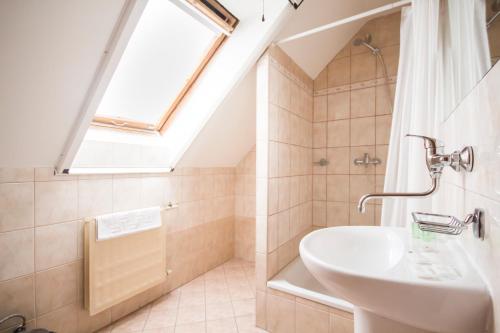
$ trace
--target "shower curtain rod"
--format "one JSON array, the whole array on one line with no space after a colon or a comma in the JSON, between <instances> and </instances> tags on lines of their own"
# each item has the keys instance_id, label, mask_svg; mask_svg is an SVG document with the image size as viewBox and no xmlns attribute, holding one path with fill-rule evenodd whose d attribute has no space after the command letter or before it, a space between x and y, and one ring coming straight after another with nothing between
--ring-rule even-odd
<instances>
[{"instance_id":1,"label":"shower curtain rod","mask_svg":"<svg viewBox=\"0 0 500 333\"><path fill-rule=\"evenodd\" d=\"M411 5L412 0L401 0L396 2L389 4L349 17L324 25L311 29L301 33L296 34L278 41L278 44L286 43L287 42L306 37L310 35L334 28L338 26L342 25L375 15L397 8L405 6Z\"/></svg>"}]
</instances>

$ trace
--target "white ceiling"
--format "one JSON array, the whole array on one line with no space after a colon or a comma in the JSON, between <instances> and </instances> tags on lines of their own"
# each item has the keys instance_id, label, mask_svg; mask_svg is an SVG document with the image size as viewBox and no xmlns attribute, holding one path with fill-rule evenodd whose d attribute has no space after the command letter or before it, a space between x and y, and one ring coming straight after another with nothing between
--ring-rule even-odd
<instances>
[{"instance_id":1,"label":"white ceiling","mask_svg":"<svg viewBox=\"0 0 500 333\"><path fill-rule=\"evenodd\" d=\"M297 40L285 43L279 45L310 77L314 79L320 72L343 47L365 22L371 18L368 18L341 26ZM337 0L305 0L286 25L275 40L276 41L313 28L355 15L374 8L396 1L397 0L351 0L347 1Z\"/></svg>"},{"instance_id":2,"label":"white ceiling","mask_svg":"<svg viewBox=\"0 0 500 333\"><path fill-rule=\"evenodd\" d=\"M65 143L69 133L74 124L85 96L109 38L126 0L43 0L2 0L0 6L0 167L45 166L53 166Z\"/></svg>"}]
</instances>

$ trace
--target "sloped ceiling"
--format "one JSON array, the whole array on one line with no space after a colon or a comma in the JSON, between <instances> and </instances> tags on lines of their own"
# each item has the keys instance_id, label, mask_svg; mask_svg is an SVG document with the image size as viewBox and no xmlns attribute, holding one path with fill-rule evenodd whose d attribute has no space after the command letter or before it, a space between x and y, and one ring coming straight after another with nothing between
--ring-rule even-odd
<instances>
[{"instance_id":1,"label":"sloped ceiling","mask_svg":"<svg viewBox=\"0 0 500 333\"><path fill-rule=\"evenodd\" d=\"M278 45L314 80L319 73L342 48L359 29L365 23L372 18L368 18L344 25L300 39ZM395 0L351 0L347 1L337 0L305 0L301 6L288 21L275 40L278 41L304 31L345 18L349 17L380 6L397 1Z\"/></svg>"},{"instance_id":2,"label":"sloped ceiling","mask_svg":"<svg viewBox=\"0 0 500 333\"><path fill-rule=\"evenodd\" d=\"M21 0L2 0L0 6L0 167L45 166L53 166L65 143L69 133L76 119L88 88L100 61L113 28L121 13L125 0Z\"/></svg>"},{"instance_id":3,"label":"sloped ceiling","mask_svg":"<svg viewBox=\"0 0 500 333\"><path fill-rule=\"evenodd\" d=\"M54 166L78 117L87 92L127 0L5 0L0 2L0 129L0 167L29 167ZM247 68L236 82L232 90L218 107L181 159L179 164L195 166L235 165L255 143L255 108L250 101L255 99L255 85L253 72L247 73L252 64L246 64ZM388 3L388 0L305 0L299 11L288 10L285 24L273 25L262 40L279 40L290 35ZM358 22L286 44L280 45L313 79L364 22ZM242 19L242 24L260 24L261 2L234 0L220 0L224 5ZM269 8L286 8L286 0L278 0L284 2L266 3ZM258 45L263 50L266 45Z\"/></svg>"},{"instance_id":4,"label":"sloped ceiling","mask_svg":"<svg viewBox=\"0 0 500 333\"><path fill-rule=\"evenodd\" d=\"M179 163L178 166L193 166L200 165L213 167L236 166L250 149L255 145L256 135L256 71L254 67L239 84L235 87L222 104L210 119L186 152Z\"/></svg>"}]
</instances>

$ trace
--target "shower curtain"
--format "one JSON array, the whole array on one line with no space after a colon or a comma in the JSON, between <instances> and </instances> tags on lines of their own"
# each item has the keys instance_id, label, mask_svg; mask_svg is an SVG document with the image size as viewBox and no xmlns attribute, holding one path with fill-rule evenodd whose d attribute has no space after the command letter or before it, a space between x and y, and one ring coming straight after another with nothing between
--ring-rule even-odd
<instances>
[{"instance_id":1,"label":"shower curtain","mask_svg":"<svg viewBox=\"0 0 500 333\"><path fill-rule=\"evenodd\" d=\"M406 134L424 135L439 138L438 128L440 124L468 91L477 83L490 67L489 50L485 20L485 0L448 1L444 0L414 0L411 7L403 8L401 20L400 55L393 114L392 126L384 187L384 192L421 192L431 187L431 181L425 163L425 152L422 140L415 138L406 138ZM433 211L432 199L384 199L382 210L382 226L405 226L410 224L412 211Z\"/></svg>"}]
</instances>

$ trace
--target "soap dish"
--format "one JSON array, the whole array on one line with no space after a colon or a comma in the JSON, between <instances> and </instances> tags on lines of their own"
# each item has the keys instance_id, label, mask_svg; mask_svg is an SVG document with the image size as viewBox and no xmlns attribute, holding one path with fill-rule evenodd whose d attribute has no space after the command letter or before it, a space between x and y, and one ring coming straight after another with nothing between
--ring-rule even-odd
<instances>
[{"instance_id":1,"label":"soap dish","mask_svg":"<svg viewBox=\"0 0 500 333\"><path fill-rule=\"evenodd\" d=\"M435 214L431 213L415 212L412 213L413 220L418 226L420 230L451 235L457 235L461 234L463 230L467 229L469 224L473 224L474 235L479 238L484 239L484 235L481 221L482 213L480 209L475 209L473 213L468 215L462 220L450 215Z\"/></svg>"}]
</instances>

